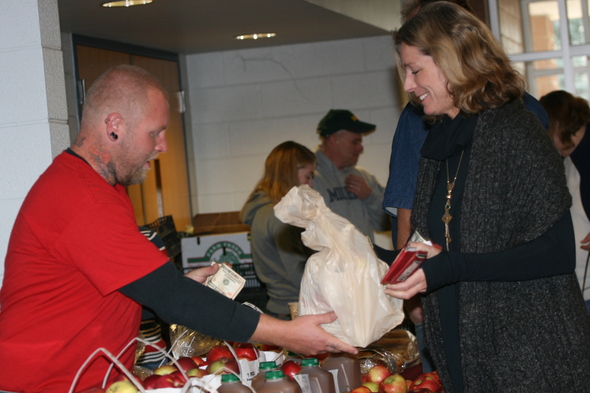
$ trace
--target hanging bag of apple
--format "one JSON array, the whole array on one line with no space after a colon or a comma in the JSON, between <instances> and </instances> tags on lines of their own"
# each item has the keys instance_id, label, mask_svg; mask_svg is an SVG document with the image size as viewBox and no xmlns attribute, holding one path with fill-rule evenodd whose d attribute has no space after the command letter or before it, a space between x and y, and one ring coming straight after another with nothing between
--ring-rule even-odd
<instances>
[{"instance_id":1,"label":"hanging bag of apple","mask_svg":"<svg viewBox=\"0 0 590 393\"><path fill-rule=\"evenodd\" d=\"M322 325L324 329L348 344L359 347L364 347L380 338L386 333L401 323L404 317L402 300L393 298L384 294L384 287L380 282L388 268L387 264L377 258L369 238L364 235L349 221L331 211L326 205L321 195L306 185L291 188L287 195L275 206L275 214L282 222L306 229L302 234L302 241L308 247L319 252L312 255L307 261L301 284L299 302L299 315L317 314L334 311L339 318L330 324Z\"/></svg>"}]
</instances>

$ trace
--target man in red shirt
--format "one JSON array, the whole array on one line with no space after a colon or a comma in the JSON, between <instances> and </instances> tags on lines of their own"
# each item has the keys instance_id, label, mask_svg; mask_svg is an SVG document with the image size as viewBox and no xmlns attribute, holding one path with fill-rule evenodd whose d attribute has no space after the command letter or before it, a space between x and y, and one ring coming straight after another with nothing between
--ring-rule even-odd
<instances>
[{"instance_id":1,"label":"man in red shirt","mask_svg":"<svg viewBox=\"0 0 590 393\"><path fill-rule=\"evenodd\" d=\"M101 346L117 356L138 333L142 305L149 307L169 322L181 324L205 334L233 341L255 341L284 346L298 353L311 354L326 351L342 351L356 353L355 349L325 332L319 325L333 321L336 317L333 313L299 318L291 322L277 320L234 302L199 283L216 271L216 267L201 269L185 278L158 249L138 231L131 203L125 191L127 185L142 183L150 166L150 160L167 150L165 135L168 119L167 94L155 78L144 70L131 66L118 66L107 71L89 89L83 111L80 133L72 146L58 156L32 187L19 212L11 236L5 263L5 277L0 293L0 391L31 393L63 393L69 390L75 375L89 355ZM101 356L88 365L76 387L77 392L101 385L110 362ZM121 360L129 369L133 366L134 350L122 353Z\"/></svg>"}]
</instances>

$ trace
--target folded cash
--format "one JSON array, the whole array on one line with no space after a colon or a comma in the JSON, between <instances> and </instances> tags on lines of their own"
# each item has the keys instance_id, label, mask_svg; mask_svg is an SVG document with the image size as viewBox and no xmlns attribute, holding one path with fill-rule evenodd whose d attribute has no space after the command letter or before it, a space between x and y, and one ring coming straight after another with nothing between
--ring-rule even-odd
<instances>
[{"instance_id":1,"label":"folded cash","mask_svg":"<svg viewBox=\"0 0 590 393\"><path fill-rule=\"evenodd\" d=\"M205 283L205 285L213 289L231 299L235 299L244 286L246 280L229 266L223 263L219 264L219 270L213 275L208 277Z\"/></svg>"}]
</instances>

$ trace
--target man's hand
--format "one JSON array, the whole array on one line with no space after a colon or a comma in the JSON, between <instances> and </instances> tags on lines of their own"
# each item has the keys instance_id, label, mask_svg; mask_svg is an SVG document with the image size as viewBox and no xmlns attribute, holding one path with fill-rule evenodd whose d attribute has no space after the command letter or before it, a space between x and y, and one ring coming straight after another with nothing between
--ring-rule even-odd
<instances>
[{"instance_id":1,"label":"man's hand","mask_svg":"<svg viewBox=\"0 0 590 393\"><path fill-rule=\"evenodd\" d=\"M305 355L315 355L319 353L330 352L336 353L343 352L354 354L359 353L357 349L345 343L326 332L320 325L330 323L337 319L336 314L332 312L324 314L300 316L291 321L285 321L276 319L262 313L258 326L250 340L250 341L277 345L286 348L295 353Z\"/></svg>"},{"instance_id":2,"label":"man's hand","mask_svg":"<svg viewBox=\"0 0 590 393\"><path fill-rule=\"evenodd\" d=\"M202 284L206 281L207 277L208 277L216 273L219 269L219 265L215 263L210 266L208 266L192 270L184 275L184 276L189 278Z\"/></svg>"},{"instance_id":3,"label":"man's hand","mask_svg":"<svg viewBox=\"0 0 590 393\"><path fill-rule=\"evenodd\" d=\"M372 190L367 183L364 178L356 175L350 174L345 179L345 184L346 190L356 195L359 199L363 200L370 196Z\"/></svg>"}]
</instances>

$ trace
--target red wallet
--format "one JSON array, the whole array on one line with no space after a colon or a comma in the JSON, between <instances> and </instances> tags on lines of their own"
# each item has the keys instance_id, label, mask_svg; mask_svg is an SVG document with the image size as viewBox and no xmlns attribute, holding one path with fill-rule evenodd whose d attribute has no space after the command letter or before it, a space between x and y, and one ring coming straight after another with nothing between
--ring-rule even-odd
<instances>
[{"instance_id":1,"label":"red wallet","mask_svg":"<svg viewBox=\"0 0 590 393\"><path fill-rule=\"evenodd\" d=\"M404 247L400 252L391 265L381 282L382 285L403 281L409 277L413 272L419 268L427 256L427 251L419 251L415 248L411 247Z\"/></svg>"}]
</instances>

